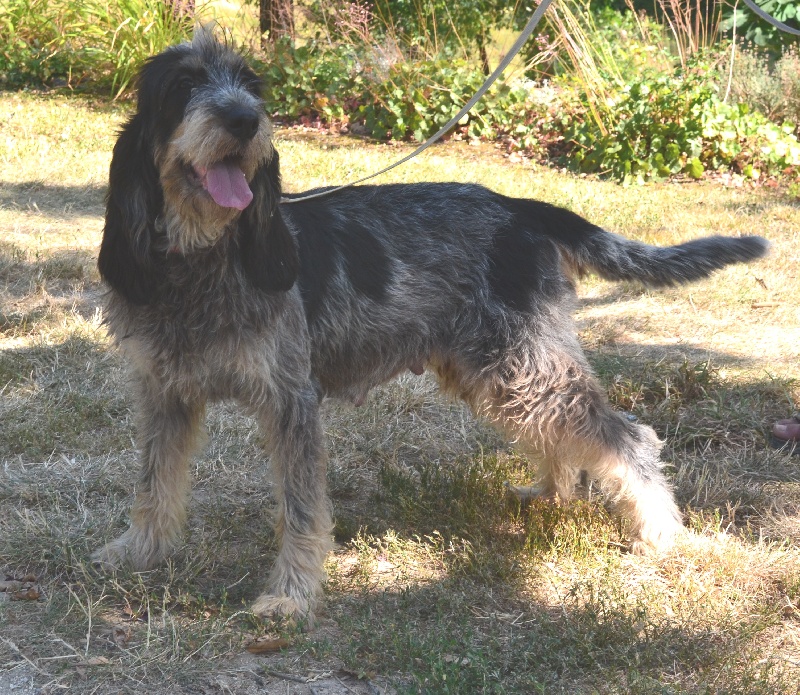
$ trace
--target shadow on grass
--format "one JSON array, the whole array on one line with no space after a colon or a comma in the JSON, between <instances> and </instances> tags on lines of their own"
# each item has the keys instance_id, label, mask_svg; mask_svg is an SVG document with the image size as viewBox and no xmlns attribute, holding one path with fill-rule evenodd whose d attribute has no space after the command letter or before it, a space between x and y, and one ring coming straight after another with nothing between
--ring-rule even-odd
<instances>
[{"instance_id":1,"label":"shadow on grass","mask_svg":"<svg viewBox=\"0 0 800 695\"><path fill-rule=\"evenodd\" d=\"M548 692L669 693L694 692L773 693L783 677L780 659L762 658L759 636L778 622L770 596L760 596L745 620L721 604L718 613L675 602L675 614L671 609L675 589L665 590L663 577L626 578L618 563L623 531L597 502L578 501L563 508L541 502L522 509L505 495L502 480L515 475L514 462L480 458L445 469L432 465L405 472L384 468L371 519L358 519L359 530L348 544L356 550L355 564L335 573L328 595L329 610L346 636L343 642L328 647L352 669L361 672L401 673L399 692L462 693ZM563 583L549 603L529 599L532 583L545 584L544 594L553 594L552 579ZM380 565L389 567L390 578L382 583ZM427 563L435 566L425 579Z\"/></svg>"},{"instance_id":2,"label":"shadow on grass","mask_svg":"<svg viewBox=\"0 0 800 695\"><path fill-rule=\"evenodd\" d=\"M30 181L13 183L0 180L0 208L19 210L26 210L64 219L70 219L76 216L95 215L103 214L106 185L91 185L79 186L51 184L40 181Z\"/></svg>"},{"instance_id":3,"label":"shadow on grass","mask_svg":"<svg viewBox=\"0 0 800 695\"><path fill-rule=\"evenodd\" d=\"M751 695L793 691L787 677L784 691L780 660L763 657L752 636L768 628L770 621L752 615L748 625L727 625L724 618L716 625L696 628L677 619L655 616L645 603L627 603L622 587L580 587L560 606L552 608L519 601L506 601L499 611L496 587L487 587L483 593L473 584L456 579L399 591L354 595L336 601L336 619L346 638L332 650L352 671L403 674L395 684L400 693L624 693L656 694L697 692Z\"/></svg>"},{"instance_id":4,"label":"shadow on grass","mask_svg":"<svg viewBox=\"0 0 800 695\"><path fill-rule=\"evenodd\" d=\"M0 242L0 333L17 328L32 326L48 312L54 300L65 300L69 302L69 309L75 308L83 317L90 316L99 305L102 288L99 282L95 254L82 250L59 250L33 256L27 251L13 244ZM43 290L47 294L46 301L42 296Z\"/></svg>"},{"instance_id":5,"label":"shadow on grass","mask_svg":"<svg viewBox=\"0 0 800 695\"><path fill-rule=\"evenodd\" d=\"M794 378L766 374L761 378L728 378L722 375L724 366L753 367L761 363L755 358L744 358L705 348L697 348L690 344L680 346L656 344L636 347L636 354L611 354L606 350L586 350L587 356L603 384L614 407L632 413L651 426L672 446L688 450L696 450L710 446L740 446L763 447L766 441L766 433L773 420L790 412L798 383Z\"/></svg>"},{"instance_id":6,"label":"shadow on grass","mask_svg":"<svg viewBox=\"0 0 800 695\"><path fill-rule=\"evenodd\" d=\"M129 404L122 386L124 379L118 359L108 353L106 346L88 338L73 335L57 344L0 349L0 418L3 424L0 439L0 459L22 457L26 460L43 460L54 455L70 456L105 453L118 447L130 446Z\"/></svg>"},{"instance_id":7,"label":"shadow on grass","mask_svg":"<svg viewBox=\"0 0 800 695\"><path fill-rule=\"evenodd\" d=\"M557 556L614 563L625 533L597 502L580 501L563 509L540 503L524 509L505 495L504 481L530 479L533 473L526 458L494 449L455 460L435 460L404 445L408 428L395 423L394 434L376 433L385 423L368 419L356 425L378 455L380 447L404 452L403 458L381 467L374 496L362 495L344 511L337 503L337 540L365 555L401 562L404 549L415 568L431 562L430 579L375 587L356 577L333 577L326 598L328 614L335 618L341 638L334 644L313 643L315 649L338 657L353 671L397 674L399 692L462 693L495 692L772 693L782 677L774 660L758 654L759 635L772 625L765 609L729 625L724 616L708 627L685 616L669 617L614 579L575 581L557 604L525 600L532 566L541 570ZM66 576L115 615L131 615L142 630L173 619L196 627L213 615L223 636L244 627L224 620L256 598L276 553L267 492L249 494L239 489L255 481L246 463L239 474L226 469L208 481L208 503L194 505L186 546L162 567L148 574L89 580L77 576L90 551L125 528L134 472L93 470L78 475L64 463L64 474L42 470L3 499L15 511L4 519L0 556L21 566L47 567L53 576ZM100 458L117 451L133 466L127 408L117 364L97 342L74 337L55 346L0 351L4 459L44 459L54 452ZM671 363L646 357L622 358L592 353L592 359L616 406L635 412L666 434L673 449L716 451L754 435L788 382L728 382L707 363ZM397 417L413 424L426 413L414 402ZM397 547L378 548L366 537L381 538L392 532ZM792 470L769 468L774 480L797 480ZM352 437L353 433L335 421L328 426L339 437ZM453 428L464 426L457 413L451 414ZM164 627L158 638L184 628ZM202 639L186 637L186 644L203 644ZM738 491L728 486L726 494L734 500ZM757 459L768 468L772 459ZM105 653L93 643L93 654Z\"/></svg>"}]
</instances>

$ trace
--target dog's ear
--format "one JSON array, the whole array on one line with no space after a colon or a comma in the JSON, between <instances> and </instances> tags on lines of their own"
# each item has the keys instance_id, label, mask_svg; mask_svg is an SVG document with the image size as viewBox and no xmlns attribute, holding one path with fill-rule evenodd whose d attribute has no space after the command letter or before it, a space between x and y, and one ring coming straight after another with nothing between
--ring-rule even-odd
<instances>
[{"instance_id":1,"label":"dog's ear","mask_svg":"<svg viewBox=\"0 0 800 695\"><path fill-rule=\"evenodd\" d=\"M132 303L142 305L151 303L158 283L158 276L154 257L151 251L151 237L157 215L163 204L157 171L146 141L144 117L139 113L134 116L123 129L114 148L109 177L109 186L106 198L106 212L104 232L98 259L98 267L101 275L112 288Z\"/></svg>"},{"instance_id":2,"label":"dog's ear","mask_svg":"<svg viewBox=\"0 0 800 695\"><path fill-rule=\"evenodd\" d=\"M299 257L296 243L281 215L279 204L281 194L279 160L277 152L273 152L270 161L259 169L251 182L254 198L239 219L239 241L242 266L249 281L264 292L287 292L296 281L299 269Z\"/></svg>"}]
</instances>

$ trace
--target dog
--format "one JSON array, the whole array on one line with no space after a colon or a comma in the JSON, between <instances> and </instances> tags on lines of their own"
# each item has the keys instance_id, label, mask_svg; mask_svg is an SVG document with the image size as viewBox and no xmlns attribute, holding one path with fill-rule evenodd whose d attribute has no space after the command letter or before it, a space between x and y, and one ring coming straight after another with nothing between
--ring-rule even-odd
<instances>
[{"instance_id":1,"label":"dog","mask_svg":"<svg viewBox=\"0 0 800 695\"><path fill-rule=\"evenodd\" d=\"M576 301L574 278L590 270L610 280L638 281L655 288L698 280L729 264L754 260L765 254L768 242L757 236L703 238L667 248L650 246L609 233L567 210L543 202L505 197L478 185L455 183L358 186L306 201L282 200L279 160L260 93L261 81L241 55L206 31L149 59L139 73L137 109L119 133L111 161L99 271L107 286L105 320L111 336L133 366L141 474L128 530L92 555L100 568L149 569L176 546L185 518L190 486L189 462L198 443L207 402L235 400L261 425L275 480L277 556L265 590L252 607L259 616L294 616L311 621L324 578L323 562L331 547L332 509L326 491L326 457L319 411L322 399L332 397L361 403L370 389L405 371L434 373L444 391L466 401L477 415L488 419L539 460L541 495L569 500L581 470L595 480L628 524L634 552L666 547L682 529L682 519L659 461L661 443L652 429L612 410L578 343L572 317Z\"/></svg>"}]
</instances>

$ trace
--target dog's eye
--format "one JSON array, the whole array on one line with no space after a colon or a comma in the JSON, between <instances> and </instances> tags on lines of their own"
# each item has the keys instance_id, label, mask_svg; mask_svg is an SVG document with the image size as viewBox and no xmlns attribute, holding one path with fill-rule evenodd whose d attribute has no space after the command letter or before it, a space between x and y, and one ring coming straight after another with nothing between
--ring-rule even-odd
<instances>
[{"instance_id":1,"label":"dog's eye","mask_svg":"<svg viewBox=\"0 0 800 695\"><path fill-rule=\"evenodd\" d=\"M178 84L178 89L185 91L190 91L195 88L195 81L191 78L185 77L180 80Z\"/></svg>"}]
</instances>

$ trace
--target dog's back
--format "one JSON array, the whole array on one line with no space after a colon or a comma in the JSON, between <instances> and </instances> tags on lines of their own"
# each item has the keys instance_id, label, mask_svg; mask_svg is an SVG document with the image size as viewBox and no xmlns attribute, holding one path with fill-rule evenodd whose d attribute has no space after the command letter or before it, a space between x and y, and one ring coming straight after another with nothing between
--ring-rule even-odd
<instances>
[{"instance_id":1,"label":"dog's back","mask_svg":"<svg viewBox=\"0 0 800 695\"><path fill-rule=\"evenodd\" d=\"M471 274L470 287L474 285L474 273L485 275L490 283L509 282L521 285L534 281L533 273L544 270L540 266L545 248L553 243L580 273L592 271L611 281L637 281L654 288L697 281L730 264L755 260L765 255L770 244L760 236L727 237L711 236L664 248L646 244L607 231L566 209L536 200L509 198L475 184L423 183L407 185L362 186L340 191L330 196L281 207L283 214L293 221L298 232L303 267L300 284L312 315L319 309L319 301L338 273L368 294L378 292L390 269L386 255L403 263L416 273L431 273L440 280ZM501 267L513 262L514 268ZM454 278L449 284L460 285Z\"/></svg>"},{"instance_id":2,"label":"dog's back","mask_svg":"<svg viewBox=\"0 0 800 695\"><path fill-rule=\"evenodd\" d=\"M281 213L297 239L300 257L299 287L311 332L313 369L325 393L360 402L369 389L408 368L453 358L477 371L487 368L487 361L504 354L522 330L541 331L544 324L561 316L558 332L572 333L571 314L575 298L572 275L593 271L610 280L636 280L655 287L697 280L730 263L752 260L764 254L768 244L759 237L730 238L712 237L664 248L647 245L606 231L568 210L539 201L506 197L474 184L424 183L420 184L352 187L328 196L281 206Z\"/></svg>"}]
</instances>

